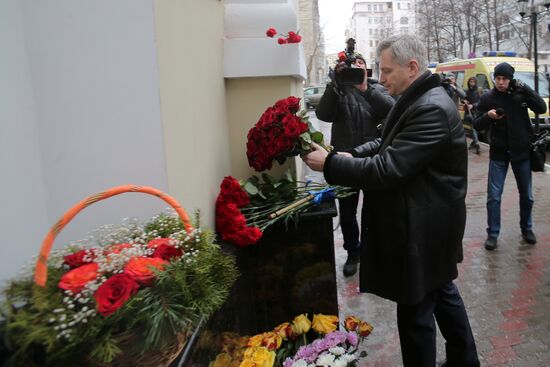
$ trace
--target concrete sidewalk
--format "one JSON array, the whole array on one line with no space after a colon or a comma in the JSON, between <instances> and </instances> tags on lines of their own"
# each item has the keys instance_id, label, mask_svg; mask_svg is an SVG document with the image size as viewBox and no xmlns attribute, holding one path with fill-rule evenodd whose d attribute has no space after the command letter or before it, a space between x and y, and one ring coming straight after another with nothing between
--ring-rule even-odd
<instances>
[{"instance_id":1,"label":"concrete sidewalk","mask_svg":"<svg viewBox=\"0 0 550 367\"><path fill-rule=\"evenodd\" d=\"M469 152L469 182L467 198L468 213L464 245L465 260L460 266L460 275L456 282L466 304L474 333L482 366L515 366L519 367L550 366L550 173L538 173L533 175L533 186L535 201L533 215L534 229L539 241L534 247L522 241L519 225L519 199L513 174L509 169L502 204L502 229L497 250L493 252L486 251L483 246L486 235L486 211L485 207L489 148L484 145L480 156ZM354 314L374 325L374 331L365 343L365 349L369 355L360 365L371 367L402 366L396 322L395 304L372 295L358 293L358 277L344 278L341 271L347 254L343 249L341 233L338 228L335 232L338 280L338 291L341 316ZM438 362L445 359L444 338L438 333Z\"/></svg>"}]
</instances>

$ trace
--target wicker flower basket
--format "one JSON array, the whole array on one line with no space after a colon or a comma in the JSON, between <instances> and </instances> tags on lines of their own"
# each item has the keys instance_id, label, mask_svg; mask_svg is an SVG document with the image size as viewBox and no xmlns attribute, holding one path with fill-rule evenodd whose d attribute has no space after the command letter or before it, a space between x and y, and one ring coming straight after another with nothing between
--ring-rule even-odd
<instances>
[{"instance_id":1,"label":"wicker flower basket","mask_svg":"<svg viewBox=\"0 0 550 367\"><path fill-rule=\"evenodd\" d=\"M180 204L172 197L156 189L151 187L132 185L124 185L112 188L100 193L87 197L68 210L52 227L44 238L36 265L34 275L34 280L37 285L43 287L46 285L48 270L47 264L51 249L55 239L63 229L80 211L94 203L124 193L138 192L155 196L161 199L167 203L175 210L182 222L187 233L191 233L194 229L187 214ZM135 355L124 353L124 351L131 348L135 338L126 336L124 340L119 339L120 345L123 353L118 355L110 364L102 366L123 367L158 367L169 366L177 357L181 352L185 345L188 336L192 332L189 330L182 330L181 332L174 335L172 340L168 341L163 349L154 353L150 353L142 355Z\"/></svg>"}]
</instances>

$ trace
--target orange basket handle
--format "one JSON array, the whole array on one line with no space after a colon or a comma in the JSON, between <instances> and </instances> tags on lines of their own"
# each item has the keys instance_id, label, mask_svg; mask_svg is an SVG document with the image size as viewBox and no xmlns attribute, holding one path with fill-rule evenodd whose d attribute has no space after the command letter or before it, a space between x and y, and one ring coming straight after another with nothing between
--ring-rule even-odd
<instances>
[{"instance_id":1,"label":"orange basket handle","mask_svg":"<svg viewBox=\"0 0 550 367\"><path fill-rule=\"evenodd\" d=\"M189 233L193 231L193 227L186 212L178 202L172 197L155 188L145 186L131 185L122 185L107 190L88 197L84 199L68 210L51 228L43 240L38 259L36 265L34 277L35 283L40 286L44 287L47 279L47 262L54 240L64 227L83 209L94 203L108 198L117 195L128 192L140 192L156 196L168 203L176 211L183 223L185 230Z\"/></svg>"}]
</instances>

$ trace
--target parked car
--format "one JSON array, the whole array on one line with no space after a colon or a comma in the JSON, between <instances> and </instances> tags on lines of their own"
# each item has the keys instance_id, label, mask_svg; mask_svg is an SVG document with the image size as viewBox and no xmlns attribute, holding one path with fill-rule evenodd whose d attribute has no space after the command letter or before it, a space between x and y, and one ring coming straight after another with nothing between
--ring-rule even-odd
<instances>
[{"instance_id":1,"label":"parked car","mask_svg":"<svg viewBox=\"0 0 550 367\"><path fill-rule=\"evenodd\" d=\"M304 88L304 96L306 107L307 108L315 108L318 104L321 98L325 91L326 86L312 86L314 87L310 87Z\"/></svg>"}]
</instances>

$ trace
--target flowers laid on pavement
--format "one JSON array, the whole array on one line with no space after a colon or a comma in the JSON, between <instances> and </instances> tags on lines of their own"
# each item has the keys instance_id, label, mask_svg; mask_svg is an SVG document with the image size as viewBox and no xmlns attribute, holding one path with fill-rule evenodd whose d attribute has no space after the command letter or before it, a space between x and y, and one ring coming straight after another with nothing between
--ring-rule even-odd
<instances>
[{"instance_id":1,"label":"flowers laid on pavement","mask_svg":"<svg viewBox=\"0 0 550 367\"><path fill-rule=\"evenodd\" d=\"M288 34L280 34L281 37L278 38L278 43L281 44L288 44L297 43L301 42L301 36L297 33L289 30ZM271 27L266 32L267 37L274 38L278 33L276 29Z\"/></svg>"},{"instance_id":2,"label":"flowers laid on pavement","mask_svg":"<svg viewBox=\"0 0 550 367\"><path fill-rule=\"evenodd\" d=\"M249 165L259 172L271 169L274 160L281 164L285 162L287 158L311 151L311 143L316 142L328 150L323 141L323 134L312 127L305 109L300 111L300 98L291 96L276 102L273 106L267 108L255 125L247 134L247 154Z\"/></svg>"},{"instance_id":3,"label":"flowers laid on pavement","mask_svg":"<svg viewBox=\"0 0 550 367\"><path fill-rule=\"evenodd\" d=\"M237 274L233 259L221 253L214 242L212 233L196 228L187 233L179 217L171 213L158 215L145 224L129 219L122 226L103 226L91 236L72 245L52 253L48 263L48 279L45 288L34 285L31 272L12 282L5 292L6 306L2 311L6 322L2 332L11 347L16 365L60 366L65 365L106 365L127 354L152 352L166 347L167 342L174 339L177 333L190 334L201 317L209 315L223 303ZM131 349L125 348L130 341ZM198 214L195 221L199 225Z\"/></svg>"},{"instance_id":4,"label":"flowers laid on pavement","mask_svg":"<svg viewBox=\"0 0 550 367\"><path fill-rule=\"evenodd\" d=\"M342 324L342 330L338 330L339 325L337 316L332 315L316 314L310 320L307 314L302 314L295 317L292 322L286 322L276 327L271 331L244 338L231 333L231 338L222 338L221 353L220 352L208 367L235 366L243 367L250 366L276 367L340 366L345 367L357 366L359 359L366 356L366 352L359 350L360 342L369 334L363 335L359 332L359 324L364 323L372 332L372 326L354 316L348 316ZM351 325L355 329L348 329L347 325ZM243 345L244 340L248 341Z\"/></svg>"},{"instance_id":5,"label":"flowers laid on pavement","mask_svg":"<svg viewBox=\"0 0 550 367\"><path fill-rule=\"evenodd\" d=\"M354 193L351 189L339 186L332 186L310 182L299 182L294 180L288 172L284 177L278 180L266 174L262 174L262 179L256 176L251 177L245 181L241 182L230 176L225 177L220 186L220 192L216 201L216 230L222 240L243 247L257 243L261 238L263 231L270 226L278 222L296 219L295 216L309 208L325 200L337 197L343 197Z\"/></svg>"}]
</instances>

